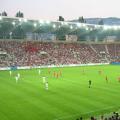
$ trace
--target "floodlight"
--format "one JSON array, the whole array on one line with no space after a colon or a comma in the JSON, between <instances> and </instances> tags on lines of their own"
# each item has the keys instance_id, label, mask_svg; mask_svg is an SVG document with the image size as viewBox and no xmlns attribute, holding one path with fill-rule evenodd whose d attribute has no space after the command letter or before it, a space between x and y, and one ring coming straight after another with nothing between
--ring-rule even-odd
<instances>
[{"instance_id":1,"label":"floodlight","mask_svg":"<svg viewBox=\"0 0 120 120\"><path fill-rule=\"evenodd\" d=\"M71 24L70 29L73 29L73 26Z\"/></svg>"},{"instance_id":2,"label":"floodlight","mask_svg":"<svg viewBox=\"0 0 120 120\"><path fill-rule=\"evenodd\" d=\"M50 24L50 21L47 20L46 23L49 24Z\"/></svg>"},{"instance_id":3,"label":"floodlight","mask_svg":"<svg viewBox=\"0 0 120 120\"><path fill-rule=\"evenodd\" d=\"M107 25L103 26L103 29L106 30L110 29L110 26L105 26Z\"/></svg>"},{"instance_id":4,"label":"floodlight","mask_svg":"<svg viewBox=\"0 0 120 120\"><path fill-rule=\"evenodd\" d=\"M77 26L80 27L81 27L81 23L77 23Z\"/></svg>"},{"instance_id":5,"label":"floodlight","mask_svg":"<svg viewBox=\"0 0 120 120\"><path fill-rule=\"evenodd\" d=\"M15 22L12 22L13 25L15 25Z\"/></svg>"},{"instance_id":6,"label":"floodlight","mask_svg":"<svg viewBox=\"0 0 120 120\"><path fill-rule=\"evenodd\" d=\"M19 22L23 21L21 20L23 19L19 18Z\"/></svg>"},{"instance_id":7,"label":"floodlight","mask_svg":"<svg viewBox=\"0 0 120 120\"><path fill-rule=\"evenodd\" d=\"M0 15L0 20L2 20L2 17Z\"/></svg>"},{"instance_id":8,"label":"floodlight","mask_svg":"<svg viewBox=\"0 0 120 120\"><path fill-rule=\"evenodd\" d=\"M94 30L92 29L94 28L90 28L90 31Z\"/></svg>"},{"instance_id":9,"label":"floodlight","mask_svg":"<svg viewBox=\"0 0 120 120\"><path fill-rule=\"evenodd\" d=\"M43 20L39 20L39 23L42 24L45 22Z\"/></svg>"},{"instance_id":10,"label":"floodlight","mask_svg":"<svg viewBox=\"0 0 120 120\"><path fill-rule=\"evenodd\" d=\"M34 23L34 27L38 26L36 25L38 24Z\"/></svg>"},{"instance_id":11,"label":"floodlight","mask_svg":"<svg viewBox=\"0 0 120 120\"><path fill-rule=\"evenodd\" d=\"M24 19L24 22L27 22L27 19Z\"/></svg>"},{"instance_id":12,"label":"floodlight","mask_svg":"<svg viewBox=\"0 0 120 120\"><path fill-rule=\"evenodd\" d=\"M58 28L62 27L60 26L59 24Z\"/></svg>"},{"instance_id":13,"label":"floodlight","mask_svg":"<svg viewBox=\"0 0 120 120\"><path fill-rule=\"evenodd\" d=\"M56 28L56 25L54 23L53 28Z\"/></svg>"},{"instance_id":14,"label":"floodlight","mask_svg":"<svg viewBox=\"0 0 120 120\"><path fill-rule=\"evenodd\" d=\"M66 25L68 25L68 23L66 22L63 23Z\"/></svg>"},{"instance_id":15,"label":"floodlight","mask_svg":"<svg viewBox=\"0 0 120 120\"><path fill-rule=\"evenodd\" d=\"M114 30L118 30L120 28L118 26L114 26L112 27Z\"/></svg>"},{"instance_id":16,"label":"floodlight","mask_svg":"<svg viewBox=\"0 0 120 120\"><path fill-rule=\"evenodd\" d=\"M94 26L96 29L100 27L99 25L94 25Z\"/></svg>"},{"instance_id":17,"label":"floodlight","mask_svg":"<svg viewBox=\"0 0 120 120\"><path fill-rule=\"evenodd\" d=\"M87 24L82 24L83 27L87 26L85 25Z\"/></svg>"},{"instance_id":18,"label":"floodlight","mask_svg":"<svg viewBox=\"0 0 120 120\"><path fill-rule=\"evenodd\" d=\"M85 28L87 32L89 29L88 27Z\"/></svg>"}]
</instances>

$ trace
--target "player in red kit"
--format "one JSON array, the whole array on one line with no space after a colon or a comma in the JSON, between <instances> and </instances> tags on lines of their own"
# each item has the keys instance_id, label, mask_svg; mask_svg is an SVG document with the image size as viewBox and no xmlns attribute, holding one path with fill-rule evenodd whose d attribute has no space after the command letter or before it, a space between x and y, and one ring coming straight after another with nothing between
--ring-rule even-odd
<instances>
[{"instance_id":1,"label":"player in red kit","mask_svg":"<svg viewBox=\"0 0 120 120\"><path fill-rule=\"evenodd\" d=\"M48 68L48 72L50 75L51 70L50 72L50 68Z\"/></svg>"},{"instance_id":2,"label":"player in red kit","mask_svg":"<svg viewBox=\"0 0 120 120\"><path fill-rule=\"evenodd\" d=\"M102 73L102 71L100 70L98 72L100 76Z\"/></svg>"},{"instance_id":3,"label":"player in red kit","mask_svg":"<svg viewBox=\"0 0 120 120\"><path fill-rule=\"evenodd\" d=\"M118 82L120 82L120 77L118 77Z\"/></svg>"},{"instance_id":4,"label":"player in red kit","mask_svg":"<svg viewBox=\"0 0 120 120\"><path fill-rule=\"evenodd\" d=\"M56 77L56 72L54 70L53 76Z\"/></svg>"}]
</instances>

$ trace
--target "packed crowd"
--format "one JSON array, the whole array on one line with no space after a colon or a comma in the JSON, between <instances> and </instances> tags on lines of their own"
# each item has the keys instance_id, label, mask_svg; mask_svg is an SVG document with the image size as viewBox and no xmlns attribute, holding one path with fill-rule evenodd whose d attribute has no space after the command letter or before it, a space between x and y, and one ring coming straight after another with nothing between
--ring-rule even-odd
<instances>
[{"instance_id":1,"label":"packed crowd","mask_svg":"<svg viewBox=\"0 0 120 120\"><path fill-rule=\"evenodd\" d=\"M118 112L113 112L113 113L109 115L104 115L106 116L102 115L99 117L93 117L93 116L89 119L92 120L120 120L120 116ZM84 120L84 118L82 117L78 118L75 120Z\"/></svg>"},{"instance_id":2,"label":"packed crowd","mask_svg":"<svg viewBox=\"0 0 120 120\"><path fill-rule=\"evenodd\" d=\"M22 66L32 66L49 65L68 64L78 64L95 63L108 62L115 61L119 61L120 59L120 44L94 44L78 43L57 43L49 42L21 41L0 41L0 67L5 67L13 65ZM4 55L3 53L4 51Z\"/></svg>"}]
</instances>

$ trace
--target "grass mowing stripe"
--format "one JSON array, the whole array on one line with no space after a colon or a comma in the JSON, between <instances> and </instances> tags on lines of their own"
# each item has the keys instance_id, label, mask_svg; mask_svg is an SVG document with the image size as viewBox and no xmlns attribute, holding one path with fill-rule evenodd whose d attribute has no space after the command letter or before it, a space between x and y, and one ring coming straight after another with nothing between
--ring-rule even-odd
<instances>
[{"instance_id":1,"label":"grass mowing stripe","mask_svg":"<svg viewBox=\"0 0 120 120\"><path fill-rule=\"evenodd\" d=\"M59 71L59 68L51 68L51 72L52 74L48 74L48 70L46 69L41 69L41 73L40 77L38 74L38 70L34 69L28 70L20 70L16 71L16 73L18 72L22 75L18 84L16 84L14 75L10 77L10 76L8 71L0 71L0 97L1 103L6 103L6 105L0 104L0 115L1 119L4 120L4 119L13 120L13 118L17 118L17 120L34 120L32 119L40 120L38 119L45 120L52 120L55 118L63 117L62 120L64 119L67 120L75 120L77 116L78 118L82 113L86 113L83 116L86 118L90 116L91 115L96 115L107 112L112 111L117 108L119 105L120 96L119 95L120 84L116 81L119 75L117 71L119 71L119 66L111 66L107 65L109 66L94 66L80 67L62 68L62 77L57 79L53 77L53 73L55 71ZM48 80L49 84L49 91L46 91L42 82L42 76L46 76ZM90 90L88 87L88 79L92 80L92 87ZM100 69L103 70L103 74L101 76L97 73ZM106 84L105 77L107 75L109 79L109 81L108 85ZM86 75L83 75L81 71L84 69ZM4 118L3 112L8 117ZM63 118L67 116L71 116L72 117L65 118ZM108 109L107 110L103 110L103 108L108 108ZM16 113L15 112L17 108L19 108ZM115 108L113 107L109 108L110 107L111 106L115 106ZM95 112L90 113L88 112L93 111ZM13 114L9 112L9 111L13 112ZM11 114L14 117L11 118ZM4 107L3 111L1 108ZM18 116L21 115L21 117Z\"/></svg>"}]
</instances>

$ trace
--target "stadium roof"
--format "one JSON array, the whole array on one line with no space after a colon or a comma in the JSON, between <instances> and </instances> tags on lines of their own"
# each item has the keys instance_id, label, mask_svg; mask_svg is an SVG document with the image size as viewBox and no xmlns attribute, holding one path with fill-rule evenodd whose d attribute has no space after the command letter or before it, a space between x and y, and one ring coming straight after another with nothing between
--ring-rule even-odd
<instances>
[{"instance_id":1,"label":"stadium roof","mask_svg":"<svg viewBox=\"0 0 120 120\"><path fill-rule=\"evenodd\" d=\"M60 21L56 21L42 20L43 19L39 20L36 20L24 18L12 17L10 17L0 16L0 23L3 22L10 22L14 25L16 24L20 24L29 22L29 23L33 24L34 27L45 25L47 26L48 25L52 25L54 29L55 28L56 28L58 29L63 26L69 27L70 29L74 29L85 28L86 30L99 29L109 30L110 29L116 30L120 29L120 26L116 26L102 25L89 24L76 22Z\"/></svg>"},{"instance_id":2,"label":"stadium roof","mask_svg":"<svg viewBox=\"0 0 120 120\"><path fill-rule=\"evenodd\" d=\"M100 25L89 24L76 22L60 21L56 21L42 20L34 20L25 18L9 17L0 16L0 38L4 39L8 38L9 39L11 38L24 39L28 33L32 34L43 34L41 33L54 34L59 39L63 38L65 35L69 35L69 34L73 35L77 35L80 41L81 40L93 40L98 39L103 40L108 36L116 36L116 39L120 39L120 26L116 26Z\"/></svg>"}]
</instances>

